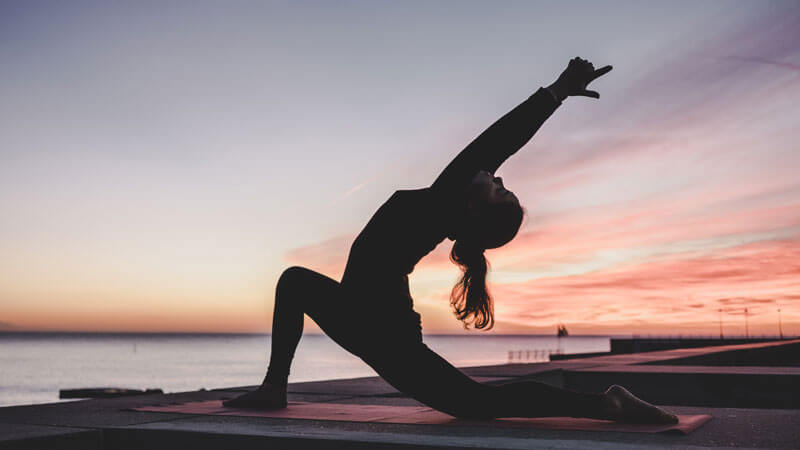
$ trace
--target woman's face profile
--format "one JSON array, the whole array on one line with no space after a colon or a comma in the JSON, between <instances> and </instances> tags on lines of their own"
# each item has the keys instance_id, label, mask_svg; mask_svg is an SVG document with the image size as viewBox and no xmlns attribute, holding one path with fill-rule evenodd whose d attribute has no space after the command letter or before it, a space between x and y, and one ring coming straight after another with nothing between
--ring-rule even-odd
<instances>
[{"instance_id":1,"label":"woman's face profile","mask_svg":"<svg viewBox=\"0 0 800 450\"><path fill-rule=\"evenodd\" d=\"M473 177L470 189L470 203L476 206L485 205L495 205L505 203L514 203L519 204L519 200L514 193L506 189L503 184L502 178L496 177L488 171L482 170Z\"/></svg>"}]
</instances>

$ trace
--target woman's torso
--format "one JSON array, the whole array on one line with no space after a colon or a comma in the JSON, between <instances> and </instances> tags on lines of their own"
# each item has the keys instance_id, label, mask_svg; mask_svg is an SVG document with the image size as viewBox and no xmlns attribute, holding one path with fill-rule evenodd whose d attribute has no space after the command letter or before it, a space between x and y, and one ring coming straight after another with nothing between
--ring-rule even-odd
<instances>
[{"instance_id":1,"label":"woman's torso","mask_svg":"<svg viewBox=\"0 0 800 450\"><path fill-rule=\"evenodd\" d=\"M376 212L352 244L341 284L347 295L354 297L366 312L373 312L403 314L413 313L413 301L409 292L408 276L422 257L428 254L447 237L448 206L429 187L424 189L396 191Z\"/></svg>"}]
</instances>

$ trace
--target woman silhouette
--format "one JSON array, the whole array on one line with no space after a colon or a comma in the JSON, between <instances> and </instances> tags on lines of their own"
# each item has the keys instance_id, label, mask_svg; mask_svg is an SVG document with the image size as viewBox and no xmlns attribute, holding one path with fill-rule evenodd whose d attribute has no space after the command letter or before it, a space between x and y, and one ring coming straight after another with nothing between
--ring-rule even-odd
<instances>
[{"instance_id":1,"label":"woman silhouette","mask_svg":"<svg viewBox=\"0 0 800 450\"><path fill-rule=\"evenodd\" d=\"M495 386L475 382L428 348L422 341L420 317L414 310L407 279L417 262L446 238L455 241L450 258L463 269L463 276L452 290L451 301L458 319L479 329L493 326L492 301L486 286L487 264L483 250L503 246L516 235L524 214L517 197L503 186L502 179L493 175L500 165L527 142L567 96L599 97L599 93L585 89L588 83L611 70L611 65L595 70L592 64L576 56L553 84L536 92L477 137L444 170L429 188L396 191L377 211L353 243L341 282L301 267L291 267L282 273L276 288L270 361L265 379L258 389L223 403L231 407L269 409L286 408L288 372L303 329L303 314L307 314L337 343L366 362L393 387L424 404L454 416L476 418L566 416L641 422L677 422L677 417L634 397L622 387L612 386L604 393L581 393L532 381L521 381Z\"/></svg>"}]
</instances>

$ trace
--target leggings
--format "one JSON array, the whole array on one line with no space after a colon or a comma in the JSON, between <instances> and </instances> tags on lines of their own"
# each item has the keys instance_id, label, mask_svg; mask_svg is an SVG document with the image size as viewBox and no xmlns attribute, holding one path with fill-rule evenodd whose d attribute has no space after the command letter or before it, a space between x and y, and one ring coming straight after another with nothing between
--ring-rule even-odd
<instances>
[{"instance_id":1,"label":"leggings","mask_svg":"<svg viewBox=\"0 0 800 450\"><path fill-rule=\"evenodd\" d=\"M291 267L282 274L277 284L274 310L270 361L265 381L279 386L287 384L291 362L303 331L303 315L307 314L331 339L348 351L361 358L392 386L415 400L455 417L476 418L566 416L579 417L600 417L603 395L577 392L533 381L517 381L499 385L490 385L477 382L460 371L427 347L420 338L390 338L398 333L384 333L378 330L387 330L383 323L371 328L359 319L358 302L344 297L340 284L331 278L302 267ZM380 346L381 351L371 350Z\"/></svg>"}]
</instances>

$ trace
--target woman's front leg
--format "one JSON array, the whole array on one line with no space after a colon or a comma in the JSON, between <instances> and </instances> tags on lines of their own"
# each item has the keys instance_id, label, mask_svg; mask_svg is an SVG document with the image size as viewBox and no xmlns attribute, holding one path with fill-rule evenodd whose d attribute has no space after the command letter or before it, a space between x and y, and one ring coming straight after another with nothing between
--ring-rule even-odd
<instances>
[{"instance_id":1,"label":"woman's front leg","mask_svg":"<svg viewBox=\"0 0 800 450\"><path fill-rule=\"evenodd\" d=\"M303 331L304 314L307 314L319 324L334 321L335 308L340 294L339 283L332 279L316 272L300 267L291 267L283 272L277 283L273 319L269 368L263 382L256 390L224 402L225 406L245 408L266 409L276 409L285 408L287 404L287 386L290 369L295 352Z\"/></svg>"}]
</instances>

